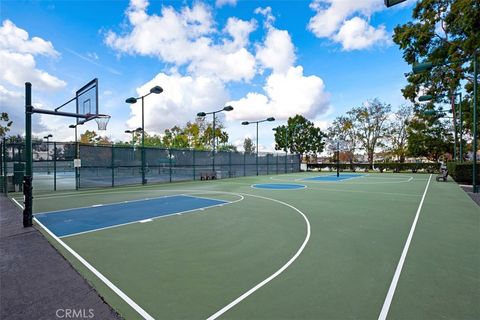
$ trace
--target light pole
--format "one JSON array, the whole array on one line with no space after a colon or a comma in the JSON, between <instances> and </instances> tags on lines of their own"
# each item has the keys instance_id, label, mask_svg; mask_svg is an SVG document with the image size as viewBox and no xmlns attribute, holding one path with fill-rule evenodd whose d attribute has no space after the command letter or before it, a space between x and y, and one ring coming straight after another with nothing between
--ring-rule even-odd
<instances>
[{"instance_id":1,"label":"light pole","mask_svg":"<svg viewBox=\"0 0 480 320\"><path fill-rule=\"evenodd\" d=\"M47 140L47 172L48 176L50 174L49 167L49 138L53 137L52 134L47 134L49 135L42 137Z\"/></svg>"},{"instance_id":2,"label":"light pole","mask_svg":"<svg viewBox=\"0 0 480 320\"><path fill-rule=\"evenodd\" d=\"M135 133L142 132L143 132L143 129L139 127L140 128L138 128L134 130L125 130L125 133L130 134L132 134L132 146L134 146L134 137Z\"/></svg>"},{"instance_id":3,"label":"light pole","mask_svg":"<svg viewBox=\"0 0 480 320\"><path fill-rule=\"evenodd\" d=\"M77 129L78 125L82 125L84 123L80 123L69 125L69 128L74 128L75 130L75 159L79 159L79 146L77 136ZM75 180L76 190L78 190L79 182L79 176L78 171L79 169L76 163L74 161L75 171Z\"/></svg>"},{"instance_id":4,"label":"light pole","mask_svg":"<svg viewBox=\"0 0 480 320\"><path fill-rule=\"evenodd\" d=\"M225 106L225 107L219 110L214 111L210 112L201 112L197 113L197 117L204 117L209 114L212 114L213 116L213 157L212 162L213 160L212 167L212 171L215 171L215 157L216 147L215 143L216 133L215 134L216 113L223 112L221 111L226 111L228 112L233 110L234 108L231 106Z\"/></svg>"},{"instance_id":5,"label":"light pole","mask_svg":"<svg viewBox=\"0 0 480 320\"><path fill-rule=\"evenodd\" d=\"M131 97L125 100L125 102L131 104L135 104L139 98L142 102L142 128L141 126L142 132L142 169L141 167L142 175L142 184L146 184L148 182L145 178L145 144L144 139L145 141L144 120L144 98L149 95L153 93L155 94L159 94L163 92L163 89L159 86L155 86L151 88L149 93L140 97L134 98L136 97Z\"/></svg>"},{"instance_id":6,"label":"light pole","mask_svg":"<svg viewBox=\"0 0 480 320\"><path fill-rule=\"evenodd\" d=\"M269 122L275 121L275 118L271 117L268 118L263 120L253 121L245 121L240 124L244 125L248 125L254 123L256 124L256 173L257 177L259 175L258 168L258 124L264 122L268 121Z\"/></svg>"},{"instance_id":7,"label":"light pole","mask_svg":"<svg viewBox=\"0 0 480 320\"><path fill-rule=\"evenodd\" d=\"M449 96L445 95L438 96L438 98L451 97L452 99L452 110L453 116L452 118L454 122L454 130L455 132L454 137L455 141L454 150L454 156L455 162L459 156L460 160L460 163L463 163L463 125L462 102L462 94L460 91ZM458 130L459 132L459 152L457 153L457 128L457 113L455 109L455 100L458 95L459 97L459 109L458 116L460 121ZM431 95L424 95L419 97L418 101L423 102L430 101L435 98ZM428 111L426 111L426 115L432 115L435 114ZM449 116L445 118L450 118Z\"/></svg>"},{"instance_id":8,"label":"light pole","mask_svg":"<svg viewBox=\"0 0 480 320\"><path fill-rule=\"evenodd\" d=\"M472 183L473 193L478 193L477 176L477 172L476 168L477 162L477 96L478 76L477 59L478 51L475 51L472 57L468 59L462 60L465 61L472 60L474 72L473 83L473 128L472 133L473 137L472 146L473 151L472 172ZM437 64L436 65L431 62L420 63L412 65L412 70L414 74L425 72L431 70L435 66L440 66L447 65L454 62L459 62L457 61L453 61L449 63Z\"/></svg>"}]
</instances>

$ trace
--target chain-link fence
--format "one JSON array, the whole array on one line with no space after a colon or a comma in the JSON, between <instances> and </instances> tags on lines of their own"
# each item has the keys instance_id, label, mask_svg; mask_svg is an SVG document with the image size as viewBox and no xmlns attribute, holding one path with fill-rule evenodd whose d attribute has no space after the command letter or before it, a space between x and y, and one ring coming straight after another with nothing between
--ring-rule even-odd
<instances>
[{"instance_id":1,"label":"chain-link fence","mask_svg":"<svg viewBox=\"0 0 480 320\"><path fill-rule=\"evenodd\" d=\"M103 187L110 187L142 183L142 168L146 183L160 183L209 179L221 179L255 175L278 174L296 172L300 171L300 159L298 154L282 154L260 153L257 158L256 153L228 152L218 151L218 152L183 149L145 148L142 155L142 148L129 146L112 146L51 142L45 143L33 144L33 182L35 190L71 190L80 188ZM0 188L2 192L20 191L25 169L25 148L24 144L1 143L0 171L1 181ZM81 162L79 167L75 169L74 162L77 153ZM144 155L144 165L141 164Z\"/></svg>"}]
</instances>

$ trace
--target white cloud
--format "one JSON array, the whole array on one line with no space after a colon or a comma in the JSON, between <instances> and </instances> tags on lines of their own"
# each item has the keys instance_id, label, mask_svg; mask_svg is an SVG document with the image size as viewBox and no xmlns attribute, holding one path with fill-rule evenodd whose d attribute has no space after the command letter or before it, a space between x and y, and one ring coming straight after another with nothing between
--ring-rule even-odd
<instances>
[{"instance_id":1,"label":"white cloud","mask_svg":"<svg viewBox=\"0 0 480 320\"><path fill-rule=\"evenodd\" d=\"M269 28L267 36L264 44L257 47L256 57L265 68L271 68L275 72L285 72L292 66L295 61L294 47L290 36L286 30L280 30L273 28Z\"/></svg>"},{"instance_id":2,"label":"white cloud","mask_svg":"<svg viewBox=\"0 0 480 320\"><path fill-rule=\"evenodd\" d=\"M265 39L252 47L249 39L250 35L257 27L257 22L253 19L248 21L230 17L223 28L216 30L210 10L206 5L199 3L176 10L170 7L162 7L160 15L146 13L148 2L131 3L126 13L130 25L127 33L119 34L109 31L104 41L119 53L136 54L155 57L173 65L164 73L160 73L137 90L138 95L146 94L152 86L159 85L165 89L161 95L150 95L145 102L145 121L146 131L150 133L161 133L175 124L182 125L194 119L197 112L216 110L230 103L235 110L221 115L225 117L231 140L238 144L246 130L237 120L258 119L272 116L281 121L296 114L302 114L308 117L322 115L328 111L329 104L323 80L315 75L304 75L303 67L295 64L295 49L288 31L276 29L273 25L275 19L270 8L257 8L255 12L264 16ZM248 93L242 98L230 101L226 84L233 81L247 81L265 71L266 76L263 91ZM131 106L130 118L127 122L128 128L138 128L141 124L141 109L138 104ZM271 127L265 125L263 129L267 130L262 136L272 136ZM255 56L250 50L255 49Z\"/></svg>"},{"instance_id":3,"label":"white cloud","mask_svg":"<svg viewBox=\"0 0 480 320\"><path fill-rule=\"evenodd\" d=\"M227 113L227 120L251 120L260 119L272 116L279 120L283 120L296 114L301 114L307 117L311 117L322 114L328 109L328 99L327 95L324 91L325 87L322 79L316 76L304 76L302 66L291 67L284 73L272 73L267 79L264 89L264 93L250 92L245 97L235 101L227 102L235 107L235 112Z\"/></svg>"},{"instance_id":4,"label":"white cloud","mask_svg":"<svg viewBox=\"0 0 480 320\"><path fill-rule=\"evenodd\" d=\"M380 44L382 43L387 44L391 42L383 25L376 28L368 24L367 20L357 17L351 19L344 22L338 33L334 36L334 40L342 44L344 50L353 50L369 48L375 44Z\"/></svg>"},{"instance_id":5,"label":"white cloud","mask_svg":"<svg viewBox=\"0 0 480 320\"><path fill-rule=\"evenodd\" d=\"M148 92L152 86L160 85L165 91L161 94L157 95L153 94L145 98L145 127L147 132L160 133L167 128L171 128L174 124L183 125L188 121L192 121L198 112L203 111L207 112L213 110L221 108L228 99L228 95L225 89L223 82L214 78L202 76L196 77L186 76L182 76L178 74L169 75L161 73L154 78L137 89L138 95L142 95ZM141 126L141 105L138 103L131 105L131 116L127 123L128 128L136 128Z\"/></svg>"},{"instance_id":6,"label":"white cloud","mask_svg":"<svg viewBox=\"0 0 480 320\"><path fill-rule=\"evenodd\" d=\"M215 4L217 8L218 7L221 7L225 5L235 6L237 2L237 0L216 0Z\"/></svg>"},{"instance_id":7,"label":"white cloud","mask_svg":"<svg viewBox=\"0 0 480 320\"><path fill-rule=\"evenodd\" d=\"M11 52L25 53L35 55L37 54L56 57L58 53L53 47L52 43L50 41L46 41L38 37L32 37L30 40L28 33L24 30L19 28L9 20L4 20L0 29L0 50L7 50Z\"/></svg>"},{"instance_id":8,"label":"white cloud","mask_svg":"<svg viewBox=\"0 0 480 320\"><path fill-rule=\"evenodd\" d=\"M37 37L29 38L28 33L24 30L19 28L9 20L4 20L0 29L0 68L2 71L0 74L0 82L5 84L19 87L23 87L25 82L30 82L40 89L59 89L65 87L66 83L62 80L42 70L36 68L35 55L42 55L52 57L58 56L58 52L53 47L52 43Z\"/></svg>"},{"instance_id":9,"label":"white cloud","mask_svg":"<svg viewBox=\"0 0 480 320\"><path fill-rule=\"evenodd\" d=\"M390 43L387 34L383 25L376 27L370 25L368 21L372 14L384 9L383 1L375 0L314 0L309 6L317 13L310 20L307 28L319 38L328 38L333 41L340 43L344 50L355 50L368 48L378 44L386 44Z\"/></svg>"},{"instance_id":10,"label":"white cloud","mask_svg":"<svg viewBox=\"0 0 480 320\"><path fill-rule=\"evenodd\" d=\"M275 22L275 18L273 14L272 15L272 10L269 6L264 8L260 7L256 8L254 11L255 14L259 14L264 16L265 17L265 21L264 24L266 28L268 28L272 27L273 23Z\"/></svg>"},{"instance_id":11,"label":"white cloud","mask_svg":"<svg viewBox=\"0 0 480 320\"><path fill-rule=\"evenodd\" d=\"M294 46L288 31L276 29L272 24L274 20L270 6L264 9L258 7L255 12L264 15L266 20L265 27L267 34L263 43L257 45L257 51L256 58L262 67L271 71L266 80L262 93L256 92L249 92L243 98L227 103L235 106L235 111L227 114L227 120L251 120L274 117L278 120L284 120L297 114L301 114L307 117L311 117L325 113L328 109L328 96L325 92L325 86L323 80L315 75L307 76L303 75L303 67L294 65L296 59Z\"/></svg>"},{"instance_id":12,"label":"white cloud","mask_svg":"<svg viewBox=\"0 0 480 320\"><path fill-rule=\"evenodd\" d=\"M138 54L157 57L176 66L187 65L190 72L196 75L205 75L214 76L226 81L237 80L250 80L255 74L255 58L247 49L249 35L255 28L255 22L229 18L222 37L218 39L218 34L213 27L214 23L210 8L201 3L197 3L190 7L184 7L178 11L171 7L162 7L160 15L148 15L146 11L148 5L146 1L138 3L132 1L126 13L132 30L122 35L110 31L106 34L105 43L120 52L131 54Z\"/></svg>"}]
</instances>

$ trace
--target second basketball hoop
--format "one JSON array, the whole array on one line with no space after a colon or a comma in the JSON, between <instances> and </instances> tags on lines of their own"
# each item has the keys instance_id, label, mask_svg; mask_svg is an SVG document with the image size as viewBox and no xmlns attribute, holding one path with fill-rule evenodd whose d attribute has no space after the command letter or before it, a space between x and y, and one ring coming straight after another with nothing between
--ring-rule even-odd
<instances>
[{"instance_id":1,"label":"second basketball hoop","mask_svg":"<svg viewBox=\"0 0 480 320\"><path fill-rule=\"evenodd\" d=\"M95 120L97 124L98 128L98 130L102 130L102 131L107 129L107 125L111 117L110 115L102 114L98 114L97 116L96 114Z\"/></svg>"}]
</instances>

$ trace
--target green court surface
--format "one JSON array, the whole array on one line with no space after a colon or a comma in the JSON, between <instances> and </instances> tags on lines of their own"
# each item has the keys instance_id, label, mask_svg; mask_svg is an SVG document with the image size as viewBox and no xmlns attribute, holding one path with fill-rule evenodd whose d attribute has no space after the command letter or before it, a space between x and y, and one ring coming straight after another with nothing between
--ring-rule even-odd
<instances>
[{"instance_id":1,"label":"green court surface","mask_svg":"<svg viewBox=\"0 0 480 320\"><path fill-rule=\"evenodd\" d=\"M351 319L480 319L480 209L452 180L445 183L435 181L435 176L424 174L365 174L341 180L329 179L304 179L331 175L323 173L298 173L292 174L156 185L35 194L34 209L36 213L102 205L169 196L184 195L199 199L222 200L221 204L116 226L56 238L43 229L44 234L93 285L111 306L127 319L153 318L160 319ZM306 188L281 190L253 188L253 184L277 184L304 184ZM148 202L138 201L138 210L145 210L140 205ZM21 194L13 197L21 203Z\"/></svg>"}]
</instances>

